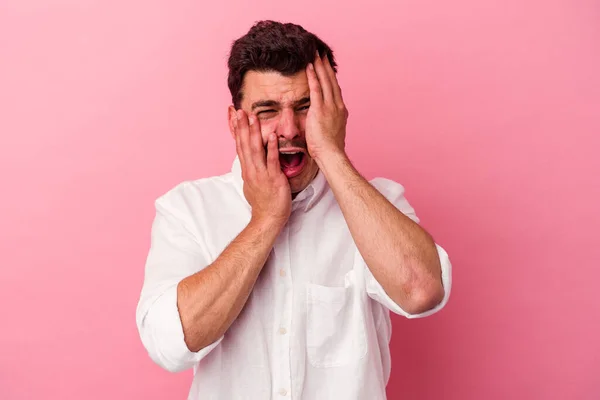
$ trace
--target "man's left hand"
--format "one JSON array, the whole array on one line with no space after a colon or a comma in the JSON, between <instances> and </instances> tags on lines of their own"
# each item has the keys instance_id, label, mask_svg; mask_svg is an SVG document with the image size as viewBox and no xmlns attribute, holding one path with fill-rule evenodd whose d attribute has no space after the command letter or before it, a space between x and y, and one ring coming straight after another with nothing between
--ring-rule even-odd
<instances>
[{"instance_id":1,"label":"man's left hand","mask_svg":"<svg viewBox=\"0 0 600 400\"><path fill-rule=\"evenodd\" d=\"M314 64L309 64L306 70L310 91L310 107L307 114L305 134L309 155L318 162L331 153L345 153L345 140L348 111L343 101L341 90L334 71L326 55L321 59L317 52Z\"/></svg>"}]
</instances>

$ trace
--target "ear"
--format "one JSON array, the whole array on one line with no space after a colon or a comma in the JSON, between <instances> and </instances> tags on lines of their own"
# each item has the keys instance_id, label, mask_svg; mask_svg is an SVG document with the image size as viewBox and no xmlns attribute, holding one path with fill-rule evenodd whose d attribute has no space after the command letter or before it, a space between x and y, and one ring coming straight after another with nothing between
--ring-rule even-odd
<instances>
[{"instance_id":1,"label":"ear","mask_svg":"<svg viewBox=\"0 0 600 400\"><path fill-rule=\"evenodd\" d=\"M228 108L228 123L230 131L231 136L235 141L235 135L234 120L237 120L237 116L235 107L231 104Z\"/></svg>"}]
</instances>

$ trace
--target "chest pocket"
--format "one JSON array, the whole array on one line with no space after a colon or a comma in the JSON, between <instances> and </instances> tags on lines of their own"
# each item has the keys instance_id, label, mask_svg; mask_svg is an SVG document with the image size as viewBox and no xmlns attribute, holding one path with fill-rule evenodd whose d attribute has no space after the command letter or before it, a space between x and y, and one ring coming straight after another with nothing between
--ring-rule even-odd
<instances>
[{"instance_id":1,"label":"chest pocket","mask_svg":"<svg viewBox=\"0 0 600 400\"><path fill-rule=\"evenodd\" d=\"M365 325L360 294L356 289L354 270L346 274L344 287L330 287L311 283L307 283L306 293L307 311L307 356L311 365L322 368L329 367L343 366L363 358L367 352Z\"/></svg>"}]
</instances>

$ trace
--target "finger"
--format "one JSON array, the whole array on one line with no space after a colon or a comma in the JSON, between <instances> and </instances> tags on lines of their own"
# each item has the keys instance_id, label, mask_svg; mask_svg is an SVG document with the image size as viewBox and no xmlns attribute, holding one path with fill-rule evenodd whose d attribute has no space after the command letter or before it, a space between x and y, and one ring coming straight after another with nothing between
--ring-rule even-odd
<instances>
[{"instance_id":1,"label":"finger","mask_svg":"<svg viewBox=\"0 0 600 400\"><path fill-rule=\"evenodd\" d=\"M266 158L265 151L260 130L259 123L255 115L249 115L248 119L249 123L250 137L250 144L252 156L252 161L254 165L257 170L262 171L266 170Z\"/></svg>"},{"instance_id":2,"label":"finger","mask_svg":"<svg viewBox=\"0 0 600 400\"><path fill-rule=\"evenodd\" d=\"M321 86L323 95L323 99L325 103L332 103L334 100L332 87L322 59L317 54L314 64L315 69L319 82Z\"/></svg>"},{"instance_id":3,"label":"finger","mask_svg":"<svg viewBox=\"0 0 600 400\"><path fill-rule=\"evenodd\" d=\"M250 168L253 167L252 157L250 143L250 135L248 121L246 115L244 111L240 109L237 113L238 117L237 126L238 126L237 135L239 136L242 155L246 168Z\"/></svg>"},{"instance_id":4,"label":"finger","mask_svg":"<svg viewBox=\"0 0 600 400\"><path fill-rule=\"evenodd\" d=\"M335 72L332 67L328 57L326 55L324 62L325 69L332 87L332 91L334 100L339 107L344 105L340 86L336 76Z\"/></svg>"},{"instance_id":5,"label":"finger","mask_svg":"<svg viewBox=\"0 0 600 400\"><path fill-rule=\"evenodd\" d=\"M307 75L310 93L310 100L312 105L319 107L323 104L323 96L320 84L316 75L313 64L309 63L307 67L307 72L306 70Z\"/></svg>"},{"instance_id":6,"label":"finger","mask_svg":"<svg viewBox=\"0 0 600 400\"><path fill-rule=\"evenodd\" d=\"M279 155L278 146L275 133L271 133L268 140L267 160L267 164L268 172L270 176L277 176L278 173L281 173L281 165L279 159Z\"/></svg>"}]
</instances>

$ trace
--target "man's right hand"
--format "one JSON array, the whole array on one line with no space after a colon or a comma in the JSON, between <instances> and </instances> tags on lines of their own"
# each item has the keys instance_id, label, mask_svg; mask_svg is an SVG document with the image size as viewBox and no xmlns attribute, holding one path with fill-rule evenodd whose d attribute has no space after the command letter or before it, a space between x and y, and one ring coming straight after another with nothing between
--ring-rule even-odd
<instances>
[{"instance_id":1,"label":"man's right hand","mask_svg":"<svg viewBox=\"0 0 600 400\"><path fill-rule=\"evenodd\" d=\"M244 186L244 194L252 209L252 220L285 225L291 213L291 192L289 183L280 166L277 137L272 132L268 142L266 155L258 120L255 115L248 116L241 108L237 113L237 119L234 123L237 153L240 161Z\"/></svg>"},{"instance_id":2,"label":"man's right hand","mask_svg":"<svg viewBox=\"0 0 600 400\"><path fill-rule=\"evenodd\" d=\"M214 343L223 336L241 312L249 297L257 279L267 260L281 230L291 214L291 191L287 178L281 170L279 159L278 144L276 138L269 140L267 154L265 150L257 117L251 114L250 121L244 111L239 111L237 119L233 122L237 151L241 166L244 183L244 195L252 208L252 217L250 223L238 234L212 263L199 271L181 280L177 287L177 306L184 334L184 340L188 349L194 353ZM156 325L150 329L155 332L164 321L157 316ZM165 335L171 334L169 330L162 329ZM192 252L182 251L186 255Z\"/></svg>"}]
</instances>

